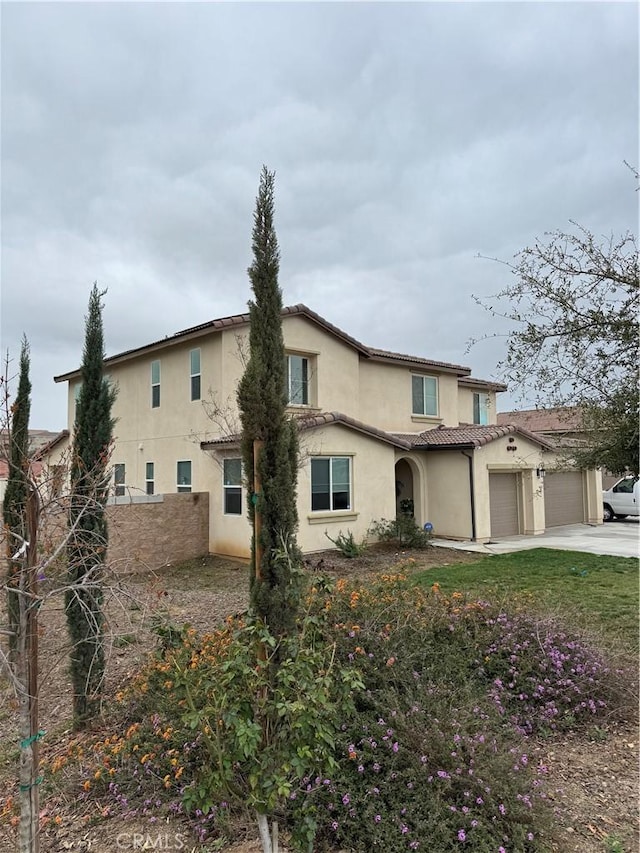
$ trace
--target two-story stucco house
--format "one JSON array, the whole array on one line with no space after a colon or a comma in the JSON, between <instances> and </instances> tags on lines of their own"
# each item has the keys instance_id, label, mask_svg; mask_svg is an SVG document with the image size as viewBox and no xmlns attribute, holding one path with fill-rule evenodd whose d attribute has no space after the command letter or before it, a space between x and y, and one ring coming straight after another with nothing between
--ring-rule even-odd
<instances>
[{"instance_id":1,"label":"two-story stucco house","mask_svg":"<svg viewBox=\"0 0 640 853\"><path fill-rule=\"evenodd\" d=\"M283 309L283 336L286 343L289 409L300 419L301 455L298 482L299 545L307 552L331 547L325 531L333 537L341 530L364 538L373 520L394 518L402 501L408 501L420 526L429 520L438 536L483 541L520 532L534 535L545 530L544 461L553 448L545 439L512 425L496 425L496 393L506 389L503 385L472 378L467 367L376 349L361 343L302 304ZM211 553L247 556L250 540L239 450L236 390L247 352L249 313L214 320L105 359L105 371L118 390L115 406L114 489L117 496L195 491L209 492ZM597 524L601 519L598 472L582 472L583 519ZM77 370L55 378L69 383L69 423L72 428L81 373Z\"/></svg>"}]
</instances>

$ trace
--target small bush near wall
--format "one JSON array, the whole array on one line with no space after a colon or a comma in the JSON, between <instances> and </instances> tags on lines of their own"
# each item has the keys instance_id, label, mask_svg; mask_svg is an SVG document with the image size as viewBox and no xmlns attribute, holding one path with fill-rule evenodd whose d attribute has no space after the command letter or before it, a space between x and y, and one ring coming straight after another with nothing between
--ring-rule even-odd
<instances>
[{"instance_id":1,"label":"small bush near wall","mask_svg":"<svg viewBox=\"0 0 640 853\"><path fill-rule=\"evenodd\" d=\"M379 541L395 543L400 547L404 547L420 549L431 547L432 535L417 524L412 515L401 513L394 520L383 519L373 521L369 529L369 534L378 537Z\"/></svg>"}]
</instances>

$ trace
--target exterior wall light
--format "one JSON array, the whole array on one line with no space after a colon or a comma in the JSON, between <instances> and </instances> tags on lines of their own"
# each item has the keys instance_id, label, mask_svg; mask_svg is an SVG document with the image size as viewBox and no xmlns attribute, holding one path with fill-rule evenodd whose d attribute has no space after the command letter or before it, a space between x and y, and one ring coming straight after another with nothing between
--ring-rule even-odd
<instances>
[{"instance_id":1,"label":"exterior wall light","mask_svg":"<svg viewBox=\"0 0 640 853\"><path fill-rule=\"evenodd\" d=\"M545 469L543 465L540 465L536 470L536 475L538 479L544 479L546 473Z\"/></svg>"}]
</instances>

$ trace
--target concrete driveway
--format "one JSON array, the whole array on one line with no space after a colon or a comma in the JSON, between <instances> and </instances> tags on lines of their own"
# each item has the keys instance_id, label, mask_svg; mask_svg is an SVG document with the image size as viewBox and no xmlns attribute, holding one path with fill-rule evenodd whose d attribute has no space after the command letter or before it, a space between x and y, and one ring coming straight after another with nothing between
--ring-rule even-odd
<instances>
[{"instance_id":1,"label":"concrete driveway","mask_svg":"<svg viewBox=\"0 0 640 853\"><path fill-rule=\"evenodd\" d=\"M640 524L637 518L628 518L596 526L581 524L558 527L553 528L543 534L536 536L525 536L521 535L501 538L486 544L480 544L469 542L455 542L434 538L433 545L488 554L498 554L541 547L590 553L638 558L640 554Z\"/></svg>"}]
</instances>

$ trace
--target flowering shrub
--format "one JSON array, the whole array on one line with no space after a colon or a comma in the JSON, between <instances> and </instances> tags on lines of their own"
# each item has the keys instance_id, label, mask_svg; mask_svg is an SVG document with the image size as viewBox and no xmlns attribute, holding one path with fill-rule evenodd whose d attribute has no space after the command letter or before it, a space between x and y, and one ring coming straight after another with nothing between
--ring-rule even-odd
<instances>
[{"instance_id":1,"label":"flowering shrub","mask_svg":"<svg viewBox=\"0 0 640 853\"><path fill-rule=\"evenodd\" d=\"M402 572L364 586L340 580L334 585L314 576L299 634L281 651L279 668L270 669L275 642L261 625L231 618L220 630L201 636L189 628L158 624L159 652L119 697L121 712L128 722L120 734L110 734L95 742L81 739L51 763L50 770L80 769L80 800L95 803L96 814L146 815L152 820L171 813L189 816L200 840L223 833L229 816L245 805L288 821L293 849L413 850L529 853L549 849L544 768L531 758L526 736L539 730L566 727L616 712L621 697L614 687L621 675L582 640L520 608L508 613L484 601L467 601L460 592L444 597L436 584L429 590L410 586Z\"/></svg>"}]
</instances>

